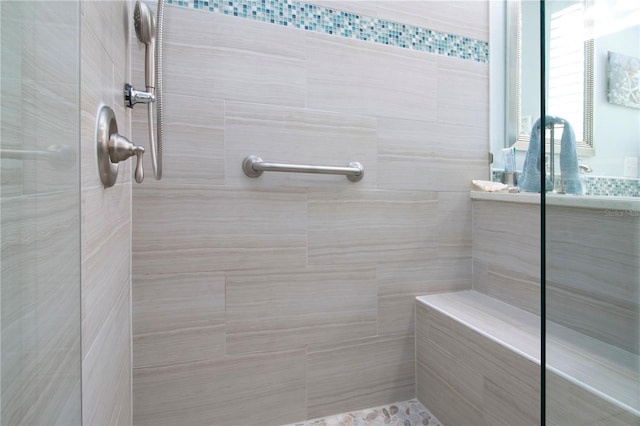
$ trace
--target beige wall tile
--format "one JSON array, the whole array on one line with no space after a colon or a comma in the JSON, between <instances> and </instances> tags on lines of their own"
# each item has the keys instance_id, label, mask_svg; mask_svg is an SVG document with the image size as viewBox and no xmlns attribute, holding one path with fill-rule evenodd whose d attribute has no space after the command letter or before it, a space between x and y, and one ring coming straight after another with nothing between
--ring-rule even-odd
<instances>
[{"instance_id":1,"label":"beige wall tile","mask_svg":"<svg viewBox=\"0 0 640 426\"><path fill-rule=\"evenodd\" d=\"M640 278L640 218L631 215L615 216L605 210L572 208L556 206L549 206L546 211L547 276L549 293L547 315L554 321L586 334L603 340L637 354L640 350L638 327L640 319L640 289L638 285Z\"/></svg>"},{"instance_id":2,"label":"beige wall tile","mask_svg":"<svg viewBox=\"0 0 640 426\"><path fill-rule=\"evenodd\" d=\"M305 102L305 36L303 32L217 14L191 11L185 8L171 8L166 17L164 87L167 93L180 93L191 96L303 107ZM183 78L188 75L188 82Z\"/></svg>"},{"instance_id":3,"label":"beige wall tile","mask_svg":"<svg viewBox=\"0 0 640 426\"><path fill-rule=\"evenodd\" d=\"M144 163L145 169L145 185L186 184L202 184L219 185L224 183L224 102L220 100L169 93L163 95L163 149L162 156L163 168L162 181L154 180L148 137L149 138L146 106L136 106L133 111L134 121L132 139L136 144L144 146L146 150Z\"/></svg>"},{"instance_id":4,"label":"beige wall tile","mask_svg":"<svg viewBox=\"0 0 640 426\"><path fill-rule=\"evenodd\" d=\"M324 35L307 34L307 107L310 108L356 114L424 120L435 120L437 113L437 61L435 56L413 51Z\"/></svg>"},{"instance_id":5,"label":"beige wall tile","mask_svg":"<svg viewBox=\"0 0 640 426\"><path fill-rule=\"evenodd\" d=\"M102 187L97 166L97 160L95 136L97 115L102 103L113 107L113 67L108 58L97 37L94 33L94 29L99 29L91 26L87 20L82 20L81 26L82 50L81 83L81 112L81 142L80 146L81 160L81 188ZM96 6L104 2L91 2ZM119 129L123 123L118 119Z\"/></svg>"},{"instance_id":6,"label":"beige wall tile","mask_svg":"<svg viewBox=\"0 0 640 426\"><path fill-rule=\"evenodd\" d=\"M466 350L452 349L450 341L448 346L434 337L434 322L442 319L440 314L417 303L416 308L416 363L417 397L439 419L446 424L473 424L486 425L482 412L482 373L470 360ZM441 328L445 326L455 326L452 320L444 324L440 322L436 325ZM452 339L465 339L465 335L458 336L452 334ZM456 327L455 332L461 331Z\"/></svg>"},{"instance_id":7,"label":"beige wall tile","mask_svg":"<svg viewBox=\"0 0 640 426\"><path fill-rule=\"evenodd\" d=\"M445 316L441 322L447 327L452 328L455 334L475 333L475 330L482 330L484 336L491 336L493 341L499 341L522 354L521 357L536 360L540 360L540 318L535 315L493 298L474 291L460 291L421 296L419 300L439 311ZM457 351L461 353L465 352L461 346ZM470 323L475 327L469 327Z\"/></svg>"},{"instance_id":8,"label":"beige wall tile","mask_svg":"<svg viewBox=\"0 0 640 426\"><path fill-rule=\"evenodd\" d=\"M306 362L305 349L280 352L271 352L229 357L222 359L157 367L137 368L133 371L134 390L133 409L135 425L169 425L236 424L251 425L284 424L304 419L306 414L305 403L305 380Z\"/></svg>"},{"instance_id":9,"label":"beige wall tile","mask_svg":"<svg viewBox=\"0 0 640 426\"><path fill-rule=\"evenodd\" d=\"M96 188L82 192L82 210L84 227L82 250L82 303L83 355L90 350L99 331L104 326L108 316L123 288L130 285L131 252L130 247L131 226L129 218L130 184L114 186L108 190Z\"/></svg>"},{"instance_id":10,"label":"beige wall tile","mask_svg":"<svg viewBox=\"0 0 640 426\"><path fill-rule=\"evenodd\" d=\"M43 151L59 149L64 153L60 159L53 154L48 158L42 158L34 160L21 160L22 168L23 194L78 190L79 161L79 155L77 142L80 135L78 127L78 108L79 88L76 74L63 74L59 77L63 83L23 81L22 101L23 105L22 118L22 136L20 149ZM70 47L75 49L78 45Z\"/></svg>"},{"instance_id":11,"label":"beige wall tile","mask_svg":"<svg viewBox=\"0 0 640 426\"><path fill-rule=\"evenodd\" d=\"M225 183L230 186L238 186L256 188L282 188L295 187L351 189L376 188L376 119L369 117L340 113L232 102L227 102L225 114ZM266 173L258 178L249 178L242 171L242 162L247 155L256 155L268 162L303 164L331 166L346 166L353 161L357 161L365 166L364 178L358 183L351 182L343 176L321 176L310 174L288 173Z\"/></svg>"},{"instance_id":12,"label":"beige wall tile","mask_svg":"<svg viewBox=\"0 0 640 426\"><path fill-rule=\"evenodd\" d=\"M77 23L78 9L77 4L60 4L58 8L46 7L36 7L25 9L25 16L29 16L29 24L25 29L24 46L27 51L22 64L24 77L43 83L58 83L66 81L77 81L73 76L77 76L79 59L77 53L78 46L77 35L78 27Z\"/></svg>"},{"instance_id":13,"label":"beige wall tile","mask_svg":"<svg viewBox=\"0 0 640 426\"><path fill-rule=\"evenodd\" d=\"M546 321L546 358L548 370L568 378L573 385L581 387L594 395L584 399L589 400L602 398L605 394L608 400L630 412L635 411L638 418L640 404L640 372L638 368L638 355L558 324L551 321ZM570 393L580 394L575 390Z\"/></svg>"},{"instance_id":14,"label":"beige wall tile","mask_svg":"<svg viewBox=\"0 0 640 426\"><path fill-rule=\"evenodd\" d=\"M539 337L528 333L527 328L538 322L533 315L506 305L475 293L462 292L443 295L428 296L434 301L428 305L418 301L416 305L416 351L417 361L418 399L431 409L436 417L448 424L513 424L532 425L539 424L540 402L540 376L539 355L535 360L523 356L513 349L530 355ZM508 336L507 340L502 339L501 335Z\"/></svg>"},{"instance_id":15,"label":"beige wall tile","mask_svg":"<svg viewBox=\"0 0 640 426\"><path fill-rule=\"evenodd\" d=\"M209 186L166 185L161 186L146 186L137 191L133 209L133 220L136 225L133 230L133 274L153 274L213 271L262 268L266 266L303 266L306 261L306 195L301 193L284 193L260 191L224 190Z\"/></svg>"},{"instance_id":16,"label":"beige wall tile","mask_svg":"<svg viewBox=\"0 0 640 426\"><path fill-rule=\"evenodd\" d=\"M83 1L81 6L82 14L82 21L92 30L104 51L104 58L111 63L118 69L124 71L128 65L130 50L129 30L133 28L133 2L125 0L114 0L106 2ZM121 91L125 81L116 84ZM155 15L155 5L148 3L151 7ZM91 52L85 52L83 46L83 54L91 54ZM137 45L136 40L130 41ZM135 36L135 32L131 33Z\"/></svg>"},{"instance_id":17,"label":"beige wall tile","mask_svg":"<svg viewBox=\"0 0 640 426\"><path fill-rule=\"evenodd\" d=\"M380 405L392 401L400 401L412 398L415 394L414 369L414 338L411 336L361 339L330 344L311 345L308 349L308 388L307 392L308 418L312 418Z\"/></svg>"},{"instance_id":18,"label":"beige wall tile","mask_svg":"<svg viewBox=\"0 0 640 426\"><path fill-rule=\"evenodd\" d=\"M380 334L413 332L414 324L414 297L430 293L471 288L471 226L470 201L467 192L454 193L438 192L437 209L418 220L427 227L427 245L429 252L420 262L406 261L377 265L378 293L378 322Z\"/></svg>"},{"instance_id":19,"label":"beige wall tile","mask_svg":"<svg viewBox=\"0 0 640 426\"><path fill-rule=\"evenodd\" d=\"M81 398L81 384L79 380L74 383L72 392L66 400L61 405L57 405L57 407L61 412L56 416L46 416L50 419L54 417L56 425L81 424L82 420L81 412L78 408ZM77 359L77 351L75 355Z\"/></svg>"},{"instance_id":20,"label":"beige wall tile","mask_svg":"<svg viewBox=\"0 0 640 426\"><path fill-rule=\"evenodd\" d=\"M517 357L517 374L505 373L500 366L511 361L514 354L507 348L498 346L494 347L505 354L494 358L495 365L489 376L484 378L484 389L483 408L484 416L490 424L516 424L536 426L540 424L540 400L541 396L540 377L540 368L539 364Z\"/></svg>"},{"instance_id":21,"label":"beige wall tile","mask_svg":"<svg viewBox=\"0 0 640 426\"><path fill-rule=\"evenodd\" d=\"M80 290L81 282L80 249L79 145L79 47L78 4L71 2L52 4L29 2L2 2L2 11L2 150L43 151L56 146L65 148L65 158L56 158L55 153L45 157L3 158L1 168L0 230L2 299L1 315L2 355L2 423L7 424L81 424L81 357Z\"/></svg>"},{"instance_id":22,"label":"beige wall tile","mask_svg":"<svg viewBox=\"0 0 640 426\"><path fill-rule=\"evenodd\" d=\"M161 274L137 275L133 277L133 331L133 341L134 345L133 360L134 367L193 361L221 357L225 355L225 280L224 273L181 273L177 274Z\"/></svg>"},{"instance_id":23,"label":"beige wall tile","mask_svg":"<svg viewBox=\"0 0 640 426\"><path fill-rule=\"evenodd\" d=\"M386 189L454 191L468 192L471 179L487 179L489 170L487 161L488 145L488 128L472 127L462 122L454 124L399 119L379 118L378 123L378 187Z\"/></svg>"},{"instance_id":24,"label":"beige wall tile","mask_svg":"<svg viewBox=\"0 0 640 426\"><path fill-rule=\"evenodd\" d=\"M449 247L460 247L467 258L471 255L471 234L472 226L471 203L468 193L466 192L438 192L438 206L437 213L432 217L428 217L430 228L430 234L440 250L442 250L445 257Z\"/></svg>"},{"instance_id":25,"label":"beige wall tile","mask_svg":"<svg viewBox=\"0 0 640 426\"><path fill-rule=\"evenodd\" d=\"M491 426L483 419L481 408L468 402L446 379L440 376L430 368L430 365L419 364L416 371L417 391L417 399L431 411L438 419L442 419L443 424L467 424L471 418L473 426ZM455 406L451 406L451 401L456 401Z\"/></svg>"},{"instance_id":26,"label":"beige wall tile","mask_svg":"<svg viewBox=\"0 0 640 426\"><path fill-rule=\"evenodd\" d=\"M131 415L126 413L131 395L131 346L130 323L130 294L128 284L118 296L93 345L85 355L83 362L82 374L83 390L82 405L83 425L100 425L131 424Z\"/></svg>"},{"instance_id":27,"label":"beige wall tile","mask_svg":"<svg viewBox=\"0 0 640 426\"><path fill-rule=\"evenodd\" d=\"M81 241L85 258L95 252L121 227L128 224L130 220L131 190L131 185L123 184L117 184L113 187L108 189L98 188L82 188L81 195L82 218L84 222L81 235ZM128 252L126 239L122 244L121 249Z\"/></svg>"},{"instance_id":28,"label":"beige wall tile","mask_svg":"<svg viewBox=\"0 0 640 426\"><path fill-rule=\"evenodd\" d=\"M2 235L0 242L1 247L2 287L1 331L3 344L2 351L2 422L17 424L44 424L59 419L61 423L79 420L80 398L76 390L80 382L80 325L78 321L80 310L79 302L80 288L79 241L79 203L77 191L3 199L0 203ZM65 412L62 405L68 401L73 409ZM42 393L46 393L47 398L42 399Z\"/></svg>"},{"instance_id":29,"label":"beige wall tile","mask_svg":"<svg viewBox=\"0 0 640 426\"><path fill-rule=\"evenodd\" d=\"M136 352L150 358L134 370L134 417L138 424L273 424L295 421L414 397L414 340L411 333L412 295L471 286L471 207L467 192L470 179L484 178L489 128L479 111L489 71L434 55L317 34L172 6L167 17L165 88L167 100L179 93L172 140L167 139L166 180L134 188L133 271L150 294L134 294L134 312L143 307L139 326L148 331L145 337L171 338L171 347L186 341L194 349L158 357L152 348L169 344L161 339L144 348L144 340L135 340ZM157 309L167 309L175 287L195 286L202 295L204 282L187 280L193 275L218 277L226 275L225 346L200 346L195 335L172 330L172 314L163 319ZM267 161L328 165L359 161L365 165L365 178L355 185L343 177L268 173L255 180L242 175L241 161L252 153ZM185 307L175 322L213 321L209 331L219 337L217 307L200 317L192 307L211 302L210 297L188 300L176 297ZM453 95L466 97L439 103L438 84L462 85ZM340 3L359 13L382 10L377 2ZM138 139L145 139L143 110L133 114ZM224 165L217 167L220 138L224 133ZM191 131L192 118L198 128L188 137L186 149L181 142L181 134ZM384 185L377 178L379 165L387 161ZM218 106L224 106L224 130L218 126ZM133 59L135 79L141 79L139 60ZM408 4L408 15L419 15L419 6ZM246 400L259 401L254 410L246 411ZM182 167L174 181L169 166ZM185 149L169 161L171 149ZM480 81L480 88L468 87L473 79ZM190 171L188 161L200 167Z\"/></svg>"},{"instance_id":30,"label":"beige wall tile","mask_svg":"<svg viewBox=\"0 0 640 426\"><path fill-rule=\"evenodd\" d=\"M0 123L2 130L2 149L20 149L23 142L22 104L23 83L19 76L9 78L8 76L20 71L20 65L19 52L12 52L12 45L20 43L19 38L15 41L7 41L6 33L18 32L19 22L7 24L8 18L3 23L3 56L8 64L2 66L2 81L0 105L2 112ZM22 195L23 191L23 162L12 159L1 158L0 163L2 173L0 173L0 182L3 198ZM7 14L6 9L3 13Z\"/></svg>"},{"instance_id":31,"label":"beige wall tile","mask_svg":"<svg viewBox=\"0 0 640 426\"><path fill-rule=\"evenodd\" d=\"M377 267L378 299L378 331L380 335L404 335L413 334L415 323L414 307L416 296L442 292L467 289L471 288L471 258L435 259L430 257L421 262L400 262L393 264L382 264Z\"/></svg>"},{"instance_id":32,"label":"beige wall tile","mask_svg":"<svg viewBox=\"0 0 640 426\"><path fill-rule=\"evenodd\" d=\"M227 351L229 354L300 347L319 342L332 342L377 335L375 268L354 266L337 268L279 269L263 269L258 272L232 272L227 275L226 305Z\"/></svg>"},{"instance_id":33,"label":"beige wall tile","mask_svg":"<svg viewBox=\"0 0 640 426\"><path fill-rule=\"evenodd\" d=\"M121 0L106 2L82 2L81 6L81 117L80 130L82 217L82 339L83 350L82 423L86 425L119 424L131 424L131 318L130 311L131 231L131 161L120 163L117 183L115 187L104 190L97 169L95 130L97 113L102 105L110 106L116 115L119 134L131 138L130 113L124 109L122 94L123 86L129 75L129 34L133 18L133 2Z\"/></svg>"},{"instance_id":34,"label":"beige wall tile","mask_svg":"<svg viewBox=\"0 0 640 426\"><path fill-rule=\"evenodd\" d=\"M533 276L515 271L509 268L508 263L504 265L493 263L489 263L486 273L486 294L530 312L539 315L541 299L540 280L540 276ZM474 280L476 279L474 268Z\"/></svg>"},{"instance_id":35,"label":"beige wall tile","mask_svg":"<svg viewBox=\"0 0 640 426\"><path fill-rule=\"evenodd\" d=\"M600 397L554 372L547 370L546 377L546 424L557 426L572 424L580 424L592 426L599 425L622 426L640 424L640 417L605 399Z\"/></svg>"},{"instance_id":36,"label":"beige wall tile","mask_svg":"<svg viewBox=\"0 0 640 426\"><path fill-rule=\"evenodd\" d=\"M463 125L484 129L489 129L489 65L461 59L438 56L437 101L437 117L439 122ZM482 140L488 153L488 137L486 132L478 131L477 136L469 143L481 143L477 140Z\"/></svg>"},{"instance_id":37,"label":"beige wall tile","mask_svg":"<svg viewBox=\"0 0 640 426\"><path fill-rule=\"evenodd\" d=\"M95 343L96 336L105 325L105 322L109 320L108 316L118 296L124 288L130 286L130 252L122 247L126 247L131 230L129 223L117 229L95 252L83 259L82 268L83 285L82 290L82 335L83 355L87 353Z\"/></svg>"},{"instance_id":38,"label":"beige wall tile","mask_svg":"<svg viewBox=\"0 0 640 426\"><path fill-rule=\"evenodd\" d=\"M4 3L2 9L3 17L2 22L3 38L2 42L4 50L3 53L3 60L7 62L3 66L2 72L3 86L2 88L3 94L5 89L4 82L11 80L21 80L23 76L23 61L24 55L28 54L28 49L23 49L23 46L29 42L31 32L25 31L24 20L19 17L32 15L36 5L23 2L13 2L11 3ZM4 112L2 118L4 119Z\"/></svg>"},{"instance_id":39,"label":"beige wall tile","mask_svg":"<svg viewBox=\"0 0 640 426\"><path fill-rule=\"evenodd\" d=\"M486 294L488 294L489 289L488 272L488 266L487 262L478 260L474 258L472 260L472 284L473 290Z\"/></svg>"},{"instance_id":40,"label":"beige wall tile","mask_svg":"<svg viewBox=\"0 0 640 426\"><path fill-rule=\"evenodd\" d=\"M637 333L638 315L638 237L629 237L629 230L640 229L637 216L615 217L602 210L552 206L546 206L546 244L547 311L548 319L638 354L639 346ZM540 313L540 205L507 203L475 200L473 204L473 228L474 288L489 295L534 313Z\"/></svg>"},{"instance_id":41,"label":"beige wall tile","mask_svg":"<svg viewBox=\"0 0 640 426\"><path fill-rule=\"evenodd\" d=\"M472 232L474 268L474 288L489 295L534 313L538 313L540 304L539 284L540 280L540 205L473 200L473 219Z\"/></svg>"},{"instance_id":42,"label":"beige wall tile","mask_svg":"<svg viewBox=\"0 0 640 426\"><path fill-rule=\"evenodd\" d=\"M560 285L554 281L548 280L547 297L546 296L547 317L553 321L583 333L637 354L638 350L638 325L640 320L638 308L637 299L621 302L610 298L602 299L598 298L584 289L577 289L573 286Z\"/></svg>"},{"instance_id":43,"label":"beige wall tile","mask_svg":"<svg viewBox=\"0 0 640 426\"><path fill-rule=\"evenodd\" d=\"M308 212L308 264L314 266L340 264L377 263L394 262L400 260L414 260L423 259L429 251L429 223L424 219L433 215L437 209L437 194L421 192L365 191L344 193L310 193Z\"/></svg>"},{"instance_id":44,"label":"beige wall tile","mask_svg":"<svg viewBox=\"0 0 640 426\"><path fill-rule=\"evenodd\" d=\"M81 24L82 50L81 83L81 172L83 188L102 186L97 168L96 144L95 139L96 117L101 106L106 105L114 110L118 126L118 132L131 139L131 134L129 126L130 112L125 110L122 91L127 78L130 74L128 70L130 50L127 35L129 23L133 21L133 11L130 2L119 0L106 2L83 2L83 17ZM130 181L132 159L119 164L118 183Z\"/></svg>"}]
</instances>

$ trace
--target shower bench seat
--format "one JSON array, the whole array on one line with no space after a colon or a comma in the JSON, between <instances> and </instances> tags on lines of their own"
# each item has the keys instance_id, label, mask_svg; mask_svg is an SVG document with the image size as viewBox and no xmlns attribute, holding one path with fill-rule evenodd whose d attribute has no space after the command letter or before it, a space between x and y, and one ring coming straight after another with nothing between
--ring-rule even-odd
<instances>
[{"instance_id":1,"label":"shower bench seat","mask_svg":"<svg viewBox=\"0 0 640 426\"><path fill-rule=\"evenodd\" d=\"M481 293L469 290L416 297L416 354L417 398L445 424L465 424L484 425L503 424L540 425L540 317ZM546 421L551 425L581 424L640 425L639 397L638 356L551 322L547 321ZM604 354L614 355L605 358Z\"/></svg>"}]
</instances>

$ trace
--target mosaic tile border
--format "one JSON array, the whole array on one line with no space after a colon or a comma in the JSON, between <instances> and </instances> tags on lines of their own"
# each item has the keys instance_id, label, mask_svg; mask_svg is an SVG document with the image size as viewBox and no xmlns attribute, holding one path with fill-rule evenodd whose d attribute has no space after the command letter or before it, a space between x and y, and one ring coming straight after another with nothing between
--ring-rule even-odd
<instances>
[{"instance_id":1,"label":"mosaic tile border","mask_svg":"<svg viewBox=\"0 0 640 426\"><path fill-rule=\"evenodd\" d=\"M482 63L489 62L489 49L488 42L386 20L338 10L331 8L290 0L167 0L167 4L201 10L310 31L418 51L430 53Z\"/></svg>"},{"instance_id":2,"label":"mosaic tile border","mask_svg":"<svg viewBox=\"0 0 640 426\"><path fill-rule=\"evenodd\" d=\"M589 176L584 179L585 187L585 191L586 195L615 196L640 197L640 179L634 178L623 178L609 177Z\"/></svg>"},{"instance_id":3,"label":"mosaic tile border","mask_svg":"<svg viewBox=\"0 0 640 426\"><path fill-rule=\"evenodd\" d=\"M613 196L636 197L640 197L640 178L611 177L605 176L584 176L584 185L585 195L602 196ZM499 182L501 178L502 170L496 169L492 169L492 180ZM560 182L560 176L558 175L555 181L556 183Z\"/></svg>"}]
</instances>

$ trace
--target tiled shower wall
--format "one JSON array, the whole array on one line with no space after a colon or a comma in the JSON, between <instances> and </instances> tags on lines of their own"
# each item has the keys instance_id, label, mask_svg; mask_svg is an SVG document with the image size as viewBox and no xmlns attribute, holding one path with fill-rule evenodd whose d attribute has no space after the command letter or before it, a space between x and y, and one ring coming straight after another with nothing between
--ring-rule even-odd
<instances>
[{"instance_id":1,"label":"tiled shower wall","mask_svg":"<svg viewBox=\"0 0 640 426\"><path fill-rule=\"evenodd\" d=\"M125 113L122 101L122 85L129 75L129 24L133 14L130 0L75 2L3 2L2 89L2 146L22 150L45 150L54 145L67 148L62 159L52 162L41 159L2 159L2 343L2 424L50 424L119 425L131 424L131 335L130 331L131 185L129 164L123 164L117 184L108 190L103 188L98 175L95 148L96 117L101 104L114 108L121 134L130 136L130 114Z\"/></svg>"},{"instance_id":2,"label":"tiled shower wall","mask_svg":"<svg viewBox=\"0 0 640 426\"><path fill-rule=\"evenodd\" d=\"M112 188L104 189L97 170L96 147L96 118L101 105L108 105L114 110L120 134L131 137L130 123L131 115L123 106L122 89L124 82L129 80L130 35L133 31L133 3L129 0L85 1L81 4L81 199L82 303L82 425L131 425L131 316L130 312L131 228L131 161L121 163L117 182Z\"/></svg>"},{"instance_id":3,"label":"tiled shower wall","mask_svg":"<svg viewBox=\"0 0 640 426\"><path fill-rule=\"evenodd\" d=\"M636 354L640 351L640 338L638 334L640 289L638 285L639 259L640 214L634 210L558 206L547 203L545 207L546 237L546 318L560 325ZM473 283L474 289L535 314L540 315L540 203L505 202L490 200L473 200L473 256L474 264Z\"/></svg>"},{"instance_id":4,"label":"tiled shower wall","mask_svg":"<svg viewBox=\"0 0 640 426\"><path fill-rule=\"evenodd\" d=\"M80 214L78 147L79 135L79 32L78 5L71 2L52 3L1 1L0 9L0 205L0 425L77 424L81 423L80 302ZM17 156L5 155L12 152L46 152L52 146L64 149L64 159L53 155Z\"/></svg>"},{"instance_id":5,"label":"tiled shower wall","mask_svg":"<svg viewBox=\"0 0 640 426\"><path fill-rule=\"evenodd\" d=\"M148 162L145 183L133 187L133 413L135 424L281 424L415 397L414 368L413 306L416 295L471 287L471 206L468 192L470 179L488 179L488 64L295 28L179 6L167 6L165 13L165 127L164 176L160 182L152 179ZM318 4L377 18L488 41L488 2L441 2L327 2ZM253 153L268 161L336 165L359 161L367 168L363 180L355 184L340 176L269 173L252 180L241 172L242 158ZM133 111L133 137L143 142L147 136L143 108ZM133 83L141 85L143 48L133 46Z\"/></svg>"}]
</instances>

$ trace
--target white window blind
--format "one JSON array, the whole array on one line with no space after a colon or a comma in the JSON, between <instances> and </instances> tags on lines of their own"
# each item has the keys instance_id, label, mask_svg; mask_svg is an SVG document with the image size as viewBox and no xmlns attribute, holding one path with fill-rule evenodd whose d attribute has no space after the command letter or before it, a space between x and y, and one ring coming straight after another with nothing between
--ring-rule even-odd
<instances>
[{"instance_id":1,"label":"white window blind","mask_svg":"<svg viewBox=\"0 0 640 426\"><path fill-rule=\"evenodd\" d=\"M585 50L584 35L585 31L583 2L579 2L552 14L550 25L549 74L548 114L561 117L569 121L574 129L577 141L584 141L583 123L584 117L585 71ZM560 139L561 131L556 136L556 142Z\"/></svg>"}]
</instances>

